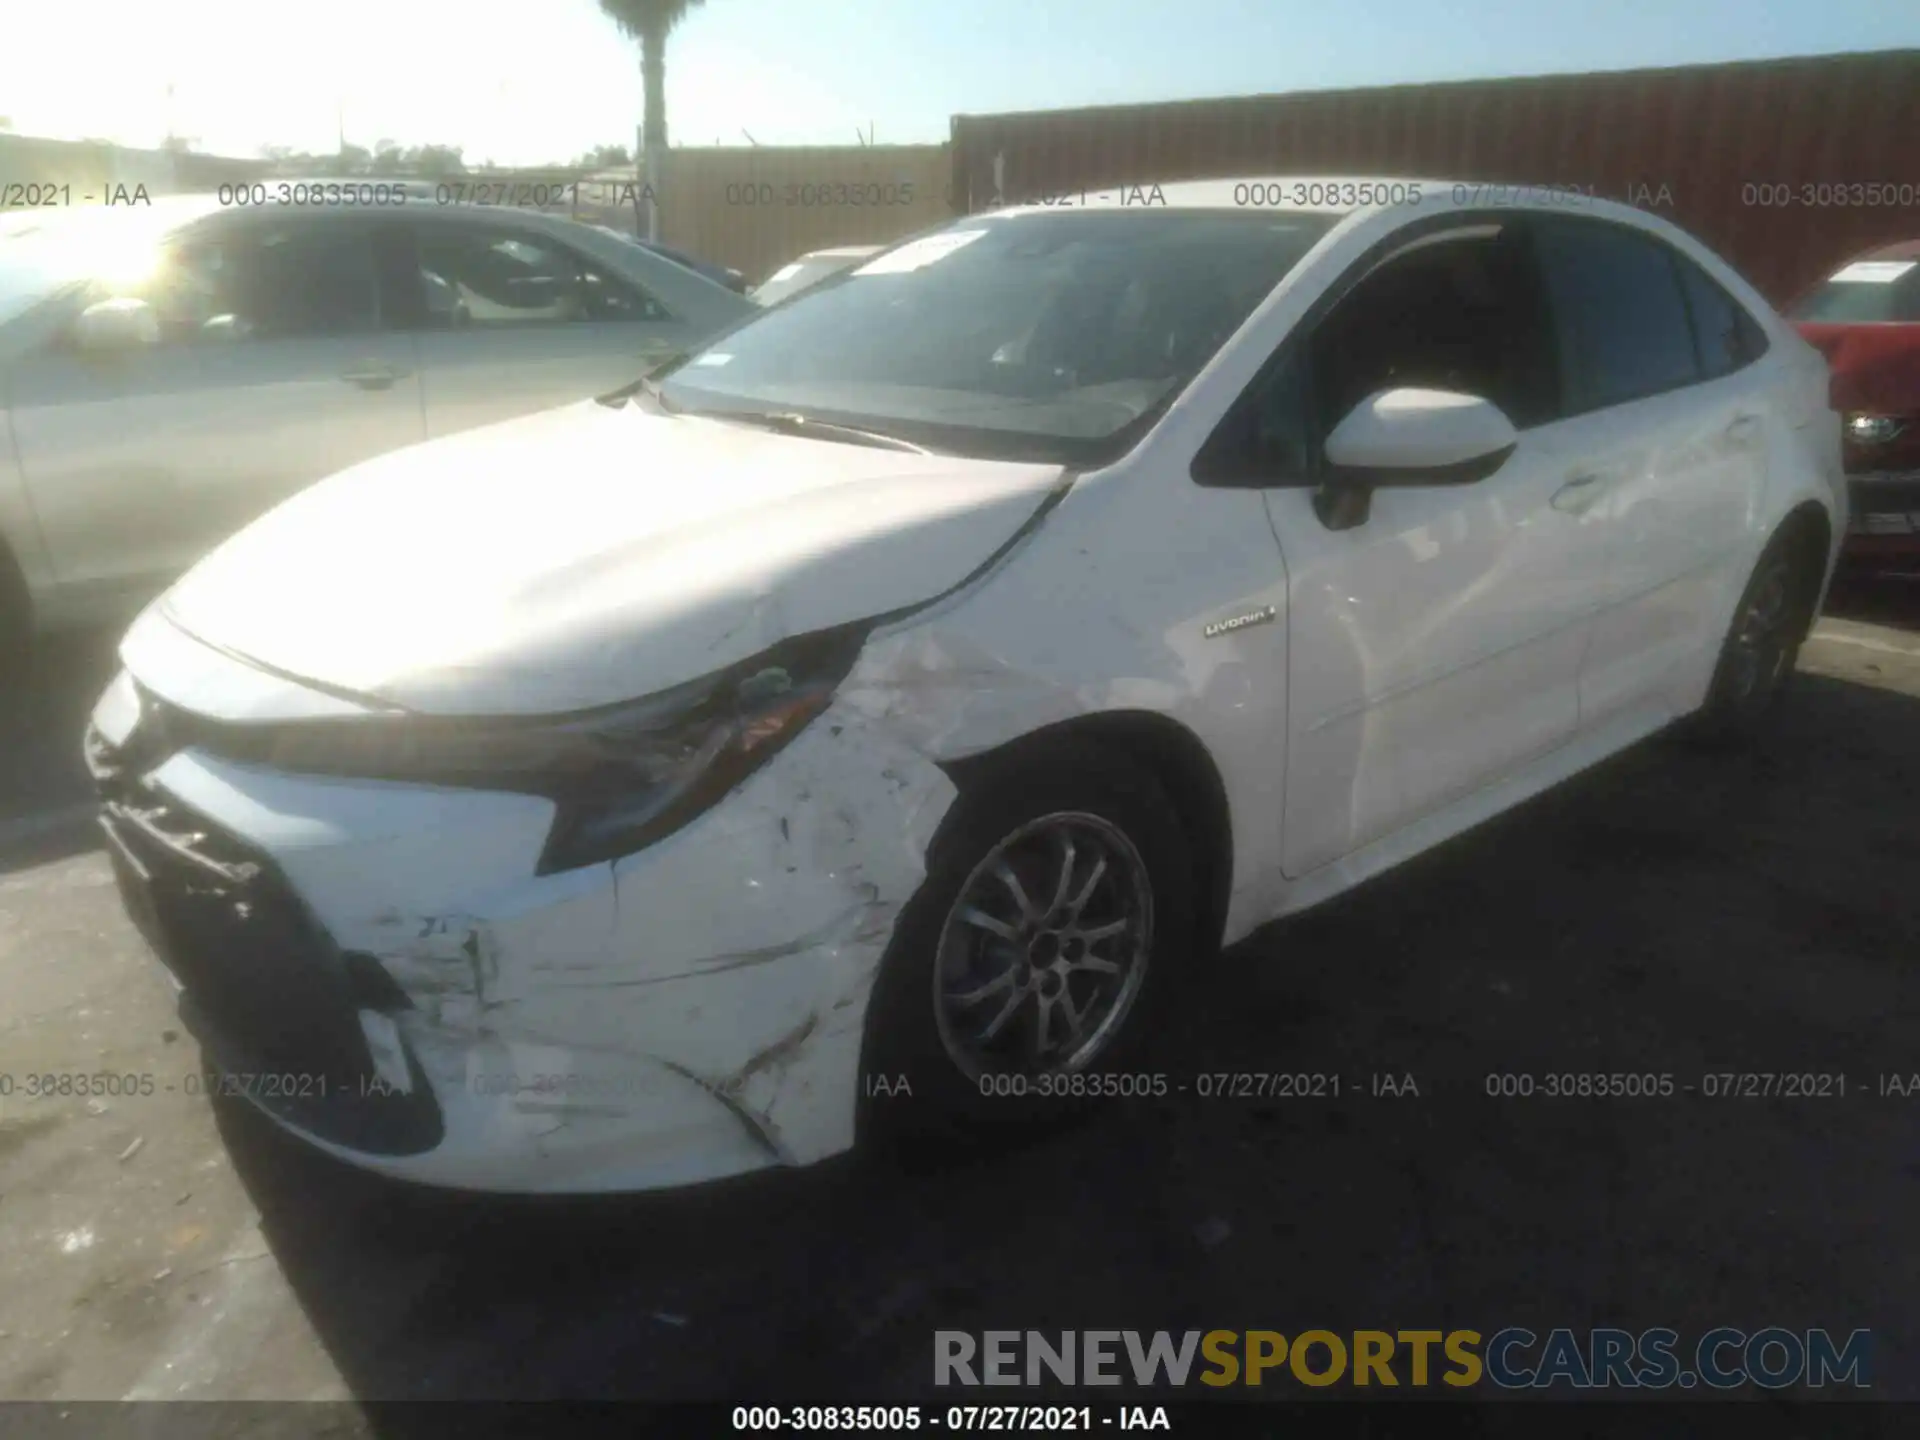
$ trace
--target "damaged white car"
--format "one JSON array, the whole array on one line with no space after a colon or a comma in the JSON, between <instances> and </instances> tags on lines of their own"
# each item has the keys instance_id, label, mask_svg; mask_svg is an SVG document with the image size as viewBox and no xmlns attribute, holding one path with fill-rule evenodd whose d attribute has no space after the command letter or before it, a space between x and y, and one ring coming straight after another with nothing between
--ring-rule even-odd
<instances>
[{"instance_id":1,"label":"damaged white car","mask_svg":"<svg viewBox=\"0 0 1920 1440\"><path fill-rule=\"evenodd\" d=\"M1212 182L972 217L890 249L622 393L386 454L304 492L220 547L136 622L87 740L121 889L213 1062L280 1123L347 1161L432 1184L523 1191L647 1188L821 1160L873 1129L948 1135L1127 1092L1155 1013L1225 943L1379 872L1683 716L1725 734L1756 720L1792 665L1845 530L1839 435L1822 362L1726 265L1659 218L1616 206L1479 205L1466 186L1317 181Z\"/></svg>"}]
</instances>

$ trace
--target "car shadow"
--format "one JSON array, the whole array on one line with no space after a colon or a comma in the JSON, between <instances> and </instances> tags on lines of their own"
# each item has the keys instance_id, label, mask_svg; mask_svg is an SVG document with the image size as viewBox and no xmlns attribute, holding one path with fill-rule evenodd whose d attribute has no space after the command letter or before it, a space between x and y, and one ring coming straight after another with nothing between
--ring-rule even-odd
<instances>
[{"instance_id":1,"label":"car shadow","mask_svg":"<svg viewBox=\"0 0 1920 1440\"><path fill-rule=\"evenodd\" d=\"M83 761L82 743L89 713L117 668L117 647L122 627L59 635L41 643L28 682L0 696L0 874L96 848L91 787Z\"/></svg>"},{"instance_id":2,"label":"car shadow","mask_svg":"<svg viewBox=\"0 0 1920 1440\"><path fill-rule=\"evenodd\" d=\"M1169 1089L1016 1149L916 1172L860 1156L670 1195L510 1201L412 1189L365 1176L309 1152L248 1111L222 1106L218 1119L277 1259L350 1389L361 1399L927 1397L936 1329L1386 1328L1415 1323L1668 1326L1697 1335L1723 1322L1758 1328L1788 1313L1895 1334L1920 1333L1920 1289L1884 1249L1885 1219L1919 1199L1907 1108L1864 1097L1827 1110L1689 1099L1560 1103L1489 1098L1490 1076L1595 1070L1691 1080L1716 1069L1911 1069L1910 1033L1920 1010L1912 816L1920 799L1919 698L1809 674L1789 692L1768 737L1746 752L1701 755L1659 738L1319 909L1264 929L1177 988L1151 1065ZM375 1412L386 1433L412 1434L402 1410Z\"/></svg>"}]
</instances>

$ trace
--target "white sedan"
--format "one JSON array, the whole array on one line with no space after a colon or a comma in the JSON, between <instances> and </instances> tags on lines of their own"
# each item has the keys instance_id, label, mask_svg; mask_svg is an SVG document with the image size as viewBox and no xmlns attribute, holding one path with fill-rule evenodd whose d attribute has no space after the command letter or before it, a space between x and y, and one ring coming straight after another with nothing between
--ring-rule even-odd
<instances>
[{"instance_id":1,"label":"white sedan","mask_svg":"<svg viewBox=\"0 0 1920 1440\"><path fill-rule=\"evenodd\" d=\"M1733 270L1667 222L1622 206L1485 205L1448 184L1271 180L1174 185L1086 207L1009 208L906 241L621 393L451 437L357 466L293 499L222 546L138 619L88 738L121 887L213 1061L277 1121L342 1159L419 1182L520 1192L650 1188L823 1159L867 1136L925 1140L1047 1119L1133 1085L1155 1017L1221 945L1363 881L1674 722L1733 737L1761 720L1817 610L1846 519L1839 436L1823 362Z\"/></svg>"}]
</instances>

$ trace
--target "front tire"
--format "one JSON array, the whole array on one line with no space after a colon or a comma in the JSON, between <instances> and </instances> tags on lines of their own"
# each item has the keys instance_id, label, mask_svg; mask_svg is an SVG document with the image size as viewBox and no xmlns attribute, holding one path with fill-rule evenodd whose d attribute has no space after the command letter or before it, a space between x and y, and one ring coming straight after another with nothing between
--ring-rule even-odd
<instances>
[{"instance_id":1,"label":"front tire","mask_svg":"<svg viewBox=\"0 0 1920 1440\"><path fill-rule=\"evenodd\" d=\"M1138 1093L1152 1082L1138 1067L1172 973L1193 947L1195 890L1189 843L1175 807L1157 778L1120 751L1062 739L969 779L940 828L927 856L927 879L902 911L869 1007L864 1057L862 1136L882 1142L964 1141L1023 1133L1071 1118L1102 1098Z\"/></svg>"}]
</instances>

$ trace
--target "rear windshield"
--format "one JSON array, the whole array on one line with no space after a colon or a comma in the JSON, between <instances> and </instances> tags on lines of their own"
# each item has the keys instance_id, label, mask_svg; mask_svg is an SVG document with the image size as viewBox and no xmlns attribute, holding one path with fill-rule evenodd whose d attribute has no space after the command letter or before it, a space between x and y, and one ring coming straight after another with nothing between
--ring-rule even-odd
<instances>
[{"instance_id":1,"label":"rear windshield","mask_svg":"<svg viewBox=\"0 0 1920 1440\"><path fill-rule=\"evenodd\" d=\"M1792 319L1816 323L1920 323L1920 260L1864 261L1847 266L1806 298L1793 310Z\"/></svg>"}]
</instances>

